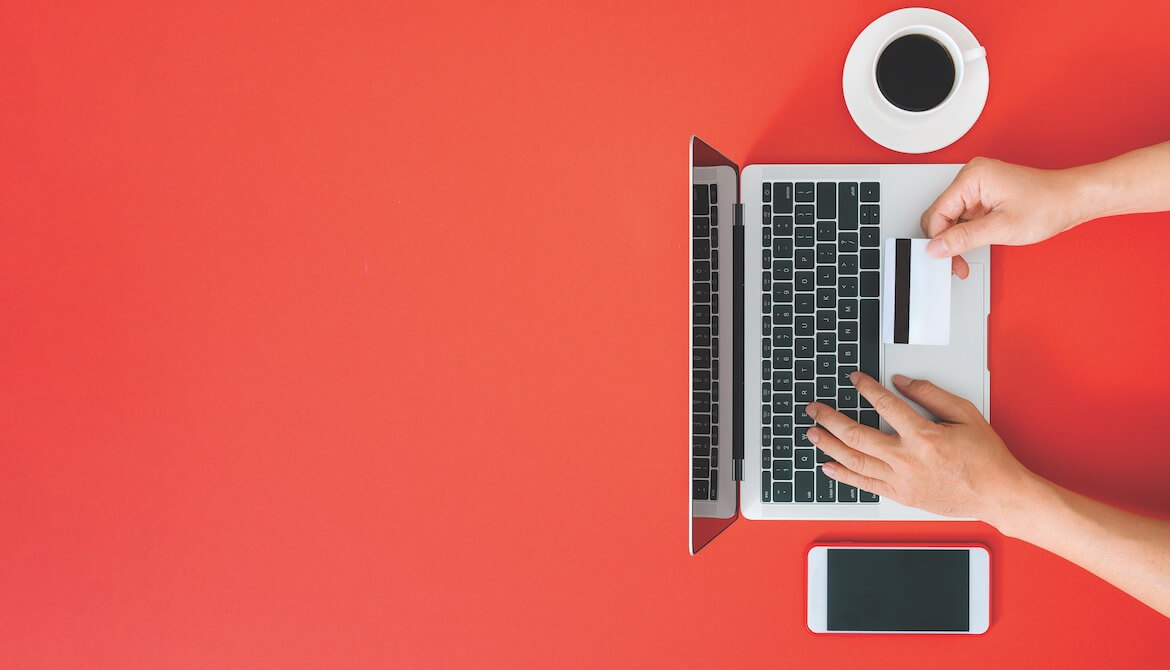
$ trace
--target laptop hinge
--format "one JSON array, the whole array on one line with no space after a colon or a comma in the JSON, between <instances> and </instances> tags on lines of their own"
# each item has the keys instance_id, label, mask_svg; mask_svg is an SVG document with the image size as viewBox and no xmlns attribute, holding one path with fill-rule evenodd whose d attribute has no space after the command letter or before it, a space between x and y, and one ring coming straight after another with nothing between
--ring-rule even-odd
<instances>
[{"instance_id":1,"label":"laptop hinge","mask_svg":"<svg viewBox=\"0 0 1170 670\"><path fill-rule=\"evenodd\" d=\"M736 481L743 481L744 443L744 323L745 276L744 261L744 208L742 204L735 204L733 226L733 340L732 374L733 440L734 477Z\"/></svg>"}]
</instances>

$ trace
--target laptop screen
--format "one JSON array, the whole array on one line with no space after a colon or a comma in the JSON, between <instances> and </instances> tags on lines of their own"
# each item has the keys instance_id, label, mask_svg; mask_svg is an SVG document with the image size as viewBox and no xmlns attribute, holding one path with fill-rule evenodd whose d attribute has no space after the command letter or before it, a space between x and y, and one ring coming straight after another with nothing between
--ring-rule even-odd
<instances>
[{"instance_id":1,"label":"laptop screen","mask_svg":"<svg viewBox=\"0 0 1170 670\"><path fill-rule=\"evenodd\" d=\"M690 358L690 423L688 453L690 473L690 550L694 554L738 518L738 487L734 475L733 452L733 343L735 338L733 312L733 230L734 206L738 198L738 167L700 139L692 137L691 143L689 248L690 252L690 331L688 335Z\"/></svg>"}]
</instances>

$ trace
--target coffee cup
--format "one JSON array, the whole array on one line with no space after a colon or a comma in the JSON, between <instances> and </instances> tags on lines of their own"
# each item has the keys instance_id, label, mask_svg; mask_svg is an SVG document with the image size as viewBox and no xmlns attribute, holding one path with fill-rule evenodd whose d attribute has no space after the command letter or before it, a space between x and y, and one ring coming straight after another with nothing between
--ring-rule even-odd
<instances>
[{"instance_id":1,"label":"coffee cup","mask_svg":"<svg viewBox=\"0 0 1170 670\"><path fill-rule=\"evenodd\" d=\"M966 65L986 57L985 47L978 46L962 51L953 37L936 27L927 25L914 25L899 29L884 41L873 62L871 82L877 94L876 99L896 113L913 117L931 114L944 108L951 102L962 83Z\"/></svg>"}]
</instances>

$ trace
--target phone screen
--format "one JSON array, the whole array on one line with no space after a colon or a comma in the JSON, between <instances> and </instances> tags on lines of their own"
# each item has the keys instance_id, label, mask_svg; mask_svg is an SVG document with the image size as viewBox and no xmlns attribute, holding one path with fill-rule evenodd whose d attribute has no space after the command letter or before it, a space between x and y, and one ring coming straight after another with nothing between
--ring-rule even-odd
<instances>
[{"instance_id":1,"label":"phone screen","mask_svg":"<svg viewBox=\"0 0 1170 670\"><path fill-rule=\"evenodd\" d=\"M826 555L827 627L829 631L913 631L966 632L970 630L970 555L967 549L857 549L829 548Z\"/></svg>"}]
</instances>

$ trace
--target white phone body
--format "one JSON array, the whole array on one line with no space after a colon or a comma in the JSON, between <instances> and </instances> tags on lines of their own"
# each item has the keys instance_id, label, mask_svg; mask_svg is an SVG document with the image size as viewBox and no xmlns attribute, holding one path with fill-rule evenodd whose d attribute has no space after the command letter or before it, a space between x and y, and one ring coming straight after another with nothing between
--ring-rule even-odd
<instances>
[{"instance_id":1,"label":"white phone body","mask_svg":"<svg viewBox=\"0 0 1170 670\"><path fill-rule=\"evenodd\" d=\"M808 552L807 625L813 633L847 633L980 634L988 631L990 620L990 555L985 547L966 545L849 545L816 545ZM834 554L830 559L830 552L859 552L871 553ZM884 552L928 552L934 553L901 554ZM965 575L967 584L964 594L962 581Z\"/></svg>"}]
</instances>

